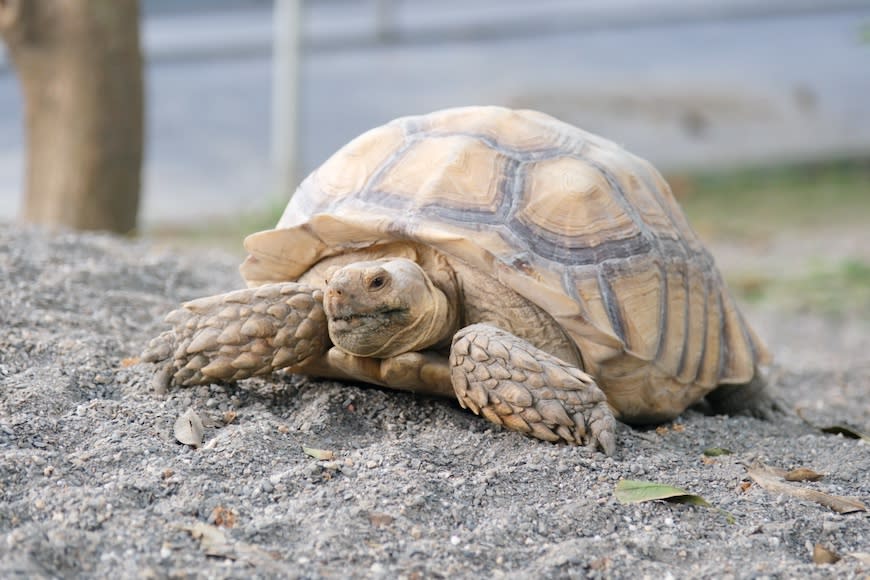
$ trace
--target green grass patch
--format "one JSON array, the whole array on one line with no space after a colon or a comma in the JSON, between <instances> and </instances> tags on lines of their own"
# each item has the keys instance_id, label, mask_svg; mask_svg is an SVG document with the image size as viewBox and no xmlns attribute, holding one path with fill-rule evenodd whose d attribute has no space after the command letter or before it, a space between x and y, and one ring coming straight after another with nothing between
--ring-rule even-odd
<instances>
[{"instance_id":1,"label":"green grass patch","mask_svg":"<svg viewBox=\"0 0 870 580\"><path fill-rule=\"evenodd\" d=\"M793 277L767 277L756 274L737 275L729 277L729 285L742 298L750 302L762 302L775 304L779 307L795 311L804 311L833 316L845 316L856 315L870 318L870 263L854 258L844 258L837 261L826 262L811 261L806 269Z\"/></svg>"},{"instance_id":2,"label":"green grass patch","mask_svg":"<svg viewBox=\"0 0 870 580\"><path fill-rule=\"evenodd\" d=\"M785 229L836 227L840 225L870 224L870 160L860 160L715 173L669 176L674 192L696 230L705 238L733 236L751 238L768 236Z\"/></svg>"},{"instance_id":3,"label":"green grass patch","mask_svg":"<svg viewBox=\"0 0 870 580\"><path fill-rule=\"evenodd\" d=\"M188 225L160 225L148 229L144 232L148 237L169 245L189 247L209 247L222 249L228 252L244 255L243 240L249 234L273 228L280 218L288 201L275 198L258 208L231 216L206 217Z\"/></svg>"}]
</instances>

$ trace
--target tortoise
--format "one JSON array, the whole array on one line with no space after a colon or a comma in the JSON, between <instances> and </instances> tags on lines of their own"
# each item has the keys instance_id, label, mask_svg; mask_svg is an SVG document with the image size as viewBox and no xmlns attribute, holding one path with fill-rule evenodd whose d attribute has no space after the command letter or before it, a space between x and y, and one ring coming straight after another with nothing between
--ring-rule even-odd
<instances>
[{"instance_id":1,"label":"tortoise","mask_svg":"<svg viewBox=\"0 0 870 580\"><path fill-rule=\"evenodd\" d=\"M712 411L769 413L775 406L761 371L770 358L765 346L745 321L707 251L689 225L663 177L647 162L605 139L535 111L483 106L458 108L396 119L349 142L302 182L274 229L249 235L244 243L249 255L239 269L249 288L187 302L165 318L174 327L151 341L142 359L163 365L154 380L161 386L192 385L267 375L277 370L369 383L395 389L457 398L461 406L505 427L544 440L587 445L614 453L616 419L634 425L672 420L691 405L704 401Z\"/></svg>"}]
</instances>

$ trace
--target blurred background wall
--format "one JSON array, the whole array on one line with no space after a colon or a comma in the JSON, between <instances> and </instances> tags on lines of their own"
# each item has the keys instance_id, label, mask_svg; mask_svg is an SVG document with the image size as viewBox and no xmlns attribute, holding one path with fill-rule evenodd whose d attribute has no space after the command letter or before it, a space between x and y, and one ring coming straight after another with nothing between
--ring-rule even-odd
<instances>
[{"instance_id":1,"label":"blurred background wall","mask_svg":"<svg viewBox=\"0 0 870 580\"><path fill-rule=\"evenodd\" d=\"M353 136L396 117L466 104L497 104L538 109L615 140L670 173L870 158L870 3L866 0L584 0L305 0L300 2L300 65L298 77L298 174L301 178ZM288 193L276 191L271 155L273 6L270 0L143 0L142 33L146 60L147 112L146 160L140 222L144 228L189 221L195 216L226 217L285 200ZM0 54L0 221L13 221L20 207L23 167L21 100L14 75Z\"/></svg>"}]
</instances>

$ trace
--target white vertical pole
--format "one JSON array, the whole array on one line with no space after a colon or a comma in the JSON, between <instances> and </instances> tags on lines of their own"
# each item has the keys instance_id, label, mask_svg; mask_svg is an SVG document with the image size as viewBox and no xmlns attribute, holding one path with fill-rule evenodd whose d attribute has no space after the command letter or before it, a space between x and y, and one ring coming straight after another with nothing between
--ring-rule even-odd
<instances>
[{"instance_id":1,"label":"white vertical pole","mask_svg":"<svg viewBox=\"0 0 870 580\"><path fill-rule=\"evenodd\" d=\"M386 42L392 40L396 31L395 25L396 7L397 2L394 0L376 0L375 9L375 23L376 37L381 42Z\"/></svg>"},{"instance_id":2,"label":"white vertical pole","mask_svg":"<svg viewBox=\"0 0 870 580\"><path fill-rule=\"evenodd\" d=\"M273 47L271 149L274 185L274 193L284 199L288 198L296 188L298 118L298 87L300 52L301 5L303 0L274 0L273 17Z\"/></svg>"}]
</instances>

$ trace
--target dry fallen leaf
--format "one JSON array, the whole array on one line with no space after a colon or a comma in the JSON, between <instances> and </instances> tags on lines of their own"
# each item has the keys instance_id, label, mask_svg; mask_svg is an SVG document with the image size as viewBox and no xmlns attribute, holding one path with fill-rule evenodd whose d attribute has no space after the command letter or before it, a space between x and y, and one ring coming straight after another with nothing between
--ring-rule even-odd
<instances>
[{"instance_id":1,"label":"dry fallen leaf","mask_svg":"<svg viewBox=\"0 0 870 580\"><path fill-rule=\"evenodd\" d=\"M803 481L820 481L824 476L824 474L818 473L811 469L803 467L800 467L787 472L783 475L783 479L794 482Z\"/></svg>"},{"instance_id":2,"label":"dry fallen leaf","mask_svg":"<svg viewBox=\"0 0 870 580\"><path fill-rule=\"evenodd\" d=\"M870 443L870 435L856 430L850 427L841 425L833 425L835 426L824 427L820 427L820 430L825 433L837 435L842 435L847 438L856 439L860 439Z\"/></svg>"},{"instance_id":3,"label":"dry fallen leaf","mask_svg":"<svg viewBox=\"0 0 870 580\"><path fill-rule=\"evenodd\" d=\"M866 442L870 442L870 434L862 432L845 425L835 425L823 427L814 423L804 415L805 410L799 407L796 411L798 417L812 427L819 430L824 433L836 435L841 435L847 438L864 440Z\"/></svg>"},{"instance_id":4,"label":"dry fallen leaf","mask_svg":"<svg viewBox=\"0 0 870 580\"><path fill-rule=\"evenodd\" d=\"M191 525L182 526L182 529L188 531L193 538L200 540L200 547L207 555L214 556L219 556L234 559L236 557L231 546L228 542L224 533L221 529L215 526L201 522L197 522Z\"/></svg>"},{"instance_id":5,"label":"dry fallen leaf","mask_svg":"<svg viewBox=\"0 0 870 580\"><path fill-rule=\"evenodd\" d=\"M231 409L224 412L222 418L224 424L229 424L233 422L237 417L237 412Z\"/></svg>"},{"instance_id":6,"label":"dry fallen leaf","mask_svg":"<svg viewBox=\"0 0 870 580\"><path fill-rule=\"evenodd\" d=\"M203 424L201 419L193 409L190 408L176 420L174 427L174 437L181 443L196 448L202 446L203 432Z\"/></svg>"},{"instance_id":7,"label":"dry fallen leaf","mask_svg":"<svg viewBox=\"0 0 870 580\"><path fill-rule=\"evenodd\" d=\"M278 559L281 555L271 552L267 552L254 545L241 542L230 542L222 529L215 526L201 522L197 522L191 525L184 525L180 528L186 531L195 539L200 540L200 547L206 555L214 557L221 557L234 560L240 560L259 565L268 564L268 561Z\"/></svg>"},{"instance_id":8,"label":"dry fallen leaf","mask_svg":"<svg viewBox=\"0 0 870 580\"><path fill-rule=\"evenodd\" d=\"M870 552L852 552L845 554L845 557L850 558L856 559L864 564L870 565Z\"/></svg>"},{"instance_id":9,"label":"dry fallen leaf","mask_svg":"<svg viewBox=\"0 0 870 580\"><path fill-rule=\"evenodd\" d=\"M369 512L369 518L370 522L376 527L383 527L388 525L392 523L395 519L394 517L388 514L379 512Z\"/></svg>"},{"instance_id":10,"label":"dry fallen leaf","mask_svg":"<svg viewBox=\"0 0 870 580\"><path fill-rule=\"evenodd\" d=\"M121 368L127 368L133 366L140 362L140 357L129 357L121 359Z\"/></svg>"},{"instance_id":11,"label":"dry fallen leaf","mask_svg":"<svg viewBox=\"0 0 870 580\"><path fill-rule=\"evenodd\" d=\"M818 565L827 564L833 564L839 561L841 558L837 553L821 544L818 543L814 545L812 557L814 563Z\"/></svg>"},{"instance_id":12,"label":"dry fallen leaf","mask_svg":"<svg viewBox=\"0 0 870 580\"><path fill-rule=\"evenodd\" d=\"M605 556L594 560L589 563L589 568L597 571L606 570L611 564L611 559Z\"/></svg>"},{"instance_id":13,"label":"dry fallen leaf","mask_svg":"<svg viewBox=\"0 0 870 580\"><path fill-rule=\"evenodd\" d=\"M213 509L208 520L216 526L221 527L232 528L236 522L236 513L231 509L222 506L218 506Z\"/></svg>"},{"instance_id":14,"label":"dry fallen leaf","mask_svg":"<svg viewBox=\"0 0 870 580\"><path fill-rule=\"evenodd\" d=\"M333 451L303 446L302 449L305 454L319 460L331 460L335 458L335 455Z\"/></svg>"},{"instance_id":15,"label":"dry fallen leaf","mask_svg":"<svg viewBox=\"0 0 870 580\"><path fill-rule=\"evenodd\" d=\"M786 482L781 479L781 475L763 465L747 467L747 474L764 489L777 493L782 493L821 504L841 514L863 511L867 511L866 507L859 501L853 498L830 495L816 490L803 488Z\"/></svg>"},{"instance_id":16,"label":"dry fallen leaf","mask_svg":"<svg viewBox=\"0 0 870 580\"><path fill-rule=\"evenodd\" d=\"M672 428L674 432L676 432L680 433L685 432L686 428L684 424L673 424Z\"/></svg>"}]
</instances>

